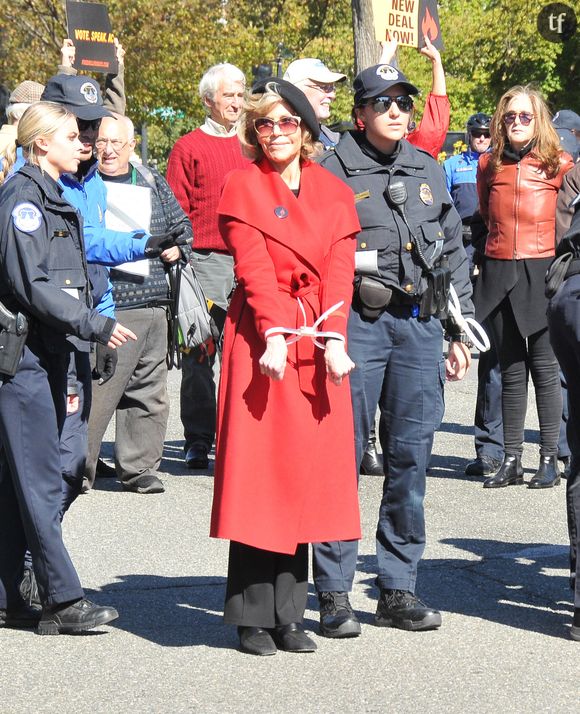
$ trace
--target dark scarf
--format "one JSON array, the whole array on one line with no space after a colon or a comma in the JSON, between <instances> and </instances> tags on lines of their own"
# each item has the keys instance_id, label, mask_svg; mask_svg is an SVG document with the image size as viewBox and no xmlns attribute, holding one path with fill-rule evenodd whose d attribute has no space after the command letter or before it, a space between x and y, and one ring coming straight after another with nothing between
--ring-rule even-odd
<instances>
[{"instance_id":1,"label":"dark scarf","mask_svg":"<svg viewBox=\"0 0 580 714\"><path fill-rule=\"evenodd\" d=\"M503 157L518 162L534 149L535 145L535 141L532 141L517 152L510 144L506 142L503 152Z\"/></svg>"}]
</instances>

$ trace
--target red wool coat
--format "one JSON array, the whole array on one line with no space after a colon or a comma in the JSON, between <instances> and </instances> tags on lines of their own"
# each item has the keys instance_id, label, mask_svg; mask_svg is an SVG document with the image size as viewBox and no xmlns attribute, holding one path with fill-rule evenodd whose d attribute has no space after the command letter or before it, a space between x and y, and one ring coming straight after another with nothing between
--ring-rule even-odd
<instances>
[{"instance_id":1,"label":"red wool coat","mask_svg":"<svg viewBox=\"0 0 580 714\"><path fill-rule=\"evenodd\" d=\"M348 378L338 388L327 379L323 352L306 336L290 347L284 379L276 382L260 374L258 361L265 349L265 331L274 327L298 327L304 322L297 298L301 300L310 326L330 306L345 301L318 329L346 334L354 268L355 235L360 229L351 189L322 168L308 161L303 164L299 197L295 196L266 160L229 174L218 209L220 230L234 261L238 284L228 314L225 331L219 396L215 475L211 535L275 552L293 554L298 543L360 538L352 411Z\"/></svg>"}]
</instances>

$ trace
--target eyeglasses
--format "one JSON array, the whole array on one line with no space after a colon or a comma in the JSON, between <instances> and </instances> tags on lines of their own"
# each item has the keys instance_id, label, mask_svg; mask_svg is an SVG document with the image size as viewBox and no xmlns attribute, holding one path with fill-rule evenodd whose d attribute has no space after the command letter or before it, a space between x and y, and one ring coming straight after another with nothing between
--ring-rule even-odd
<instances>
[{"instance_id":1,"label":"eyeglasses","mask_svg":"<svg viewBox=\"0 0 580 714\"><path fill-rule=\"evenodd\" d=\"M324 94L330 94L336 91L336 87L334 83L330 83L326 84L310 84L304 85L317 90Z\"/></svg>"},{"instance_id":2,"label":"eyeglasses","mask_svg":"<svg viewBox=\"0 0 580 714\"><path fill-rule=\"evenodd\" d=\"M534 117L534 115L528 112L515 112L511 111L504 114L503 119L505 124L509 126L513 124L517 117L521 125L526 126L530 124Z\"/></svg>"},{"instance_id":3,"label":"eyeglasses","mask_svg":"<svg viewBox=\"0 0 580 714\"><path fill-rule=\"evenodd\" d=\"M301 121L300 117L290 115L282 117L277 121L274 120L268 117L261 117L254 120L253 124L256 132L259 137L266 138L270 137L274 131L274 127L278 127L280 134L285 136L290 135L296 132L300 126Z\"/></svg>"},{"instance_id":4,"label":"eyeglasses","mask_svg":"<svg viewBox=\"0 0 580 714\"><path fill-rule=\"evenodd\" d=\"M124 142L115 138L114 140L101 138L96 140L95 145L98 150L102 150L106 148L107 144L110 143L111 147L115 153L118 153L127 145L128 141Z\"/></svg>"},{"instance_id":5,"label":"eyeglasses","mask_svg":"<svg viewBox=\"0 0 580 714\"><path fill-rule=\"evenodd\" d=\"M403 112L407 113L412 111L414 105L412 97L408 95L403 95L392 97L393 96L378 97L371 102L371 105L375 112L381 114L386 113L390 108L393 102L397 104L398 108Z\"/></svg>"},{"instance_id":6,"label":"eyeglasses","mask_svg":"<svg viewBox=\"0 0 580 714\"><path fill-rule=\"evenodd\" d=\"M101 122L101 118L93 120L85 120L77 117L77 123L79 131L94 130L98 130L100 126Z\"/></svg>"},{"instance_id":7,"label":"eyeglasses","mask_svg":"<svg viewBox=\"0 0 580 714\"><path fill-rule=\"evenodd\" d=\"M472 130L470 133L471 136L475 138L482 138L482 137L486 138L490 138L490 134L488 131L482 130Z\"/></svg>"}]
</instances>

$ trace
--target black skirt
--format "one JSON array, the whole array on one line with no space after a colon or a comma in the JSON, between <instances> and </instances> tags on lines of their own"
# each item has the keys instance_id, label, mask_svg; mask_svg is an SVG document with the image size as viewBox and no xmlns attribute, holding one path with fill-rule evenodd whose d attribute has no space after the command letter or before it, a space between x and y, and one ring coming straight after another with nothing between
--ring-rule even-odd
<instances>
[{"instance_id":1,"label":"black skirt","mask_svg":"<svg viewBox=\"0 0 580 714\"><path fill-rule=\"evenodd\" d=\"M545 274L553 258L545 258L514 260L501 260L485 257L480 267L480 271L476 281L473 298L476 318L481 323L505 298L509 299L519 330L523 338L547 328L547 319L546 315L548 300L545 296Z\"/></svg>"}]
</instances>

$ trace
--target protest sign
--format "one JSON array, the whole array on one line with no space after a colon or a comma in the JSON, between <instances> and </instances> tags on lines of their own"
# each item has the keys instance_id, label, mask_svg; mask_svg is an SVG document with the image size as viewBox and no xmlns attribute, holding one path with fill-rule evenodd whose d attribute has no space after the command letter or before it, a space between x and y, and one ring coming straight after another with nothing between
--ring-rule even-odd
<instances>
[{"instance_id":1,"label":"protest sign","mask_svg":"<svg viewBox=\"0 0 580 714\"><path fill-rule=\"evenodd\" d=\"M392 39L396 39L400 45L416 47L425 47L424 37L428 37L433 44L439 49L443 49L443 45L436 0L373 0L373 11L376 37L379 42L385 40L387 30Z\"/></svg>"},{"instance_id":2,"label":"protest sign","mask_svg":"<svg viewBox=\"0 0 580 714\"><path fill-rule=\"evenodd\" d=\"M75 48L75 60L73 65L76 70L98 71L105 73L118 74L115 44L107 9L105 5L99 3L85 2L80 2L73 0L66 0L66 6L68 37L73 41Z\"/></svg>"}]
</instances>

